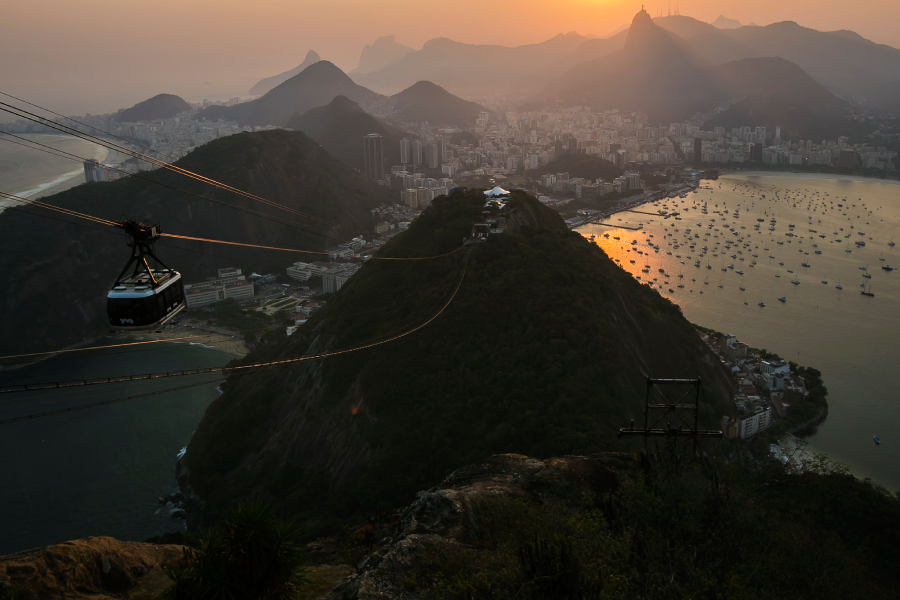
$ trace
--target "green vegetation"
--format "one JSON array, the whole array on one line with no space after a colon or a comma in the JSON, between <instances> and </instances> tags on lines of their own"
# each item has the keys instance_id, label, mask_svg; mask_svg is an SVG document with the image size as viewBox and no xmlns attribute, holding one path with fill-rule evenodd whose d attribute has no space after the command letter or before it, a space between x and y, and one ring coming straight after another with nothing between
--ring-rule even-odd
<instances>
[{"instance_id":1,"label":"green vegetation","mask_svg":"<svg viewBox=\"0 0 900 600\"><path fill-rule=\"evenodd\" d=\"M270 508L258 502L253 501L240 504L230 511L216 527L202 532L197 547L184 549L184 563L167 572L173 584L162 594L162 600L196 600L214 598L232 598L278 600L296 598L301 588L307 583L306 570L303 566L306 548L300 541L299 529L295 522L277 519Z\"/></svg>"},{"instance_id":2,"label":"green vegetation","mask_svg":"<svg viewBox=\"0 0 900 600\"><path fill-rule=\"evenodd\" d=\"M623 170L613 163L594 155L582 154L566 155L544 166L525 172L532 178L539 179L541 175L548 173L557 173L568 172L571 177L580 177L592 180L599 178L610 181L623 174Z\"/></svg>"},{"instance_id":3,"label":"green vegetation","mask_svg":"<svg viewBox=\"0 0 900 600\"><path fill-rule=\"evenodd\" d=\"M727 402L728 378L715 361L704 360L707 351L676 306L620 270L601 250L567 229L555 213L521 192L512 194L506 232L442 258L418 261L370 261L298 332L276 344L259 348L243 361L248 363L302 356L306 353L351 348L413 329L438 313L459 284L459 292L441 315L422 330L379 347L231 378L223 387L225 393L210 406L186 453L192 486L206 501L204 519L210 519L235 498L259 494L279 508L306 516L312 532L325 532L376 506L396 506L456 468L504 451L543 457L618 448L617 430L640 415L645 389L644 375L629 366L636 360L657 376L701 375L707 383L703 422L717 424ZM383 247L383 257L431 256L458 250L485 206L478 190L438 200L405 232ZM309 440L335 435L327 450ZM341 473L339 486L329 473Z\"/></svg>"},{"instance_id":4,"label":"green vegetation","mask_svg":"<svg viewBox=\"0 0 900 600\"><path fill-rule=\"evenodd\" d=\"M243 308L233 299L228 299L209 306L191 310L186 313L187 316L205 320L210 323L238 331L260 331L269 329L281 323L270 316L251 308Z\"/></svg>"},{"instance_id":5,"label":"green vegetation","mask_svg":"<svg viewBox=\"0 0 900 600\"><path fill-rule=\"evenodd\" d=\"M753 600L792 598L892 598L900 581L895 565L900 561L900 502L881 489L820 463L802 472L787 472L779 464L762 471L683 458L671 450L644 459L642 467L624 476L615 490L590 496L547 488L538 502L500 496L475 498L471 511L477 518L465 543L443 543L432 546L412 564L406 583L410 592L425 599L483 599L544 598L603 599L735 598Z\"/></svg>"}]
</instances>

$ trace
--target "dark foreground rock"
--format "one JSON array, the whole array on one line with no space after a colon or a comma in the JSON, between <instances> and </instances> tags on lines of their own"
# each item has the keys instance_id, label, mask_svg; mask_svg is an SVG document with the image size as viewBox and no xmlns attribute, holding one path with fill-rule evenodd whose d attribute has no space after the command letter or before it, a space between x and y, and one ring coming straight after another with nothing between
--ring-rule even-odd
<instances>
[{"instance_id":1,"label":"dark foreground rock","mask_svg":"<svg viewBox=\"0 0 900 600\"><path fill-rule=\"evenodd\" d=\"M35 596L41 600L61 598L73 599L84 598L99 600L106 598L154 598L169 582L162 568L173 565L182 559L182 546L150 544L120 541L110 537L90 537L0 557L0 588L11 588L19 591L26 597Z\"/></svg>"},{"instance_id":2,"label":"dark foreground rock","mask_svg":"<svg viewBox=\"0 0 900 600\"><path fill-rule=\"evenodd\" d=\"M437 487L421 492L410 506L398 512L393 522L375 532L380 547L361 559L357 566L358 574L347 577L322 599L331 600L376 600L397 599L412 600L420 597L419 591L410 586L410 572L418 558L438 545L477 546L482 533L479 500L502 497L540 504L547 500L585 498L613 491L618 487L621 473L637 464L637 459L633 454L607 453L595 456L554 458L541 460L513 454L499 455L455 471Z\"/></svg>"}]
</instances>

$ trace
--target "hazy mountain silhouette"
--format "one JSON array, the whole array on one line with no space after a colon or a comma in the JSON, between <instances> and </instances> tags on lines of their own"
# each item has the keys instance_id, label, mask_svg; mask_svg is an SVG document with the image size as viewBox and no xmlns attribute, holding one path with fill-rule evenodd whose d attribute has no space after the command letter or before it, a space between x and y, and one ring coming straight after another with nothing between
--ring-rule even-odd
<instances>
[{"instance_id":1,"label":"hazy mountain silhouette","mask_svg":"<svg viewBox=\"0 0 900 600\"><path fill-rule=\"evenodd\" d=\"M561 102L565 105L581 104L597 107L639 109L648 112L654 120L667 121L686 114L690 116L704 100L717 97L714 78L707 67L681 38L655 25L648 13L642 10L635 16L622 49L603 57L579 64L549 84L535 99L539 102Z\"/></svg>"},{"instance_id":2,"label":"hazy mountain silhouette","mask_svg":"<svg viewBox=\"0 0 900 600\"><path fill-rule=\"evenodd\" d=\"M114 116L115 120L122 122L132 122L164 119L173 117L179 113L191 110L191 106L179 96L168 94L160 94L147 100L138 103L130 108L121 110Z\"/></svg>"},{"instance_id":3,"label":"hazy mountain silhouette","mask_svg":"<svg viewBox=\"0 0 900 600\"><path fill-rule=\"evenodd\" d=\"M474 124L479 112L487 110L479 104L465 100L448 92L442 87L429 81L420 81L391 97L392 111L392 116L398 120L406 122L418 122L427 121L433 124L450 124L462 127Z\"/></svg>"},{"instance_id":4,"label":"hazy mountain silhouette","mask_svg":"<svg viewBox=\"0 0 900 600\"><path fill-rule=\"evenodd\" d=\"M364 170L363 137L371 133L377 133L384 136L383 145L385 164L390 165L400 163L400 141L405 135L403 131L385 124L368 114L356 103L344 96L337 96L328 105L313 108L302 114L295 114L286 125L296 131L302 131L318 143L328 152L348 165L360 171Z\"/></svg>"},{"instance_id":5,"label":"hazy mountain silhouette","mask_svg":"<svg viewBox=\"0 0 900 600\"><path fill-rule=\"evenodd\" d=\"M250 89L248 93L254 95L263 95L275 87L303 71L311 65L321 60L320 56L315 51L310 50L307 54L303 62L295 68L277 75L268 77L263 79L258 82Z\"/></svg>"},{"instance_id":6,"label":"hazy mountain silhouette","mask_svg":"<svg viewBox=\"0 0 900 600\"><path fill-rule=\"evenodd\" d=\"M198 113L196 118L236 120L243 126L285 125L292 115L305 112L311 108L328 104L338 95L342 95L360 104L373 103L383 98L371 91L354 83L345 73L329 61L319 61L308 67L303 71L282 83L258 99L230 107L212 106Z\"/></svg>"},{"instance_id":7,"label":"hazy mountain silhouette","mask_svg":"<svg viewBox=\"0 0 900 600\"><path fill-rule=\"evenodd\" d=\"M658 25L674 32L687 40L696 53L712 64L720 64L739 59L763 56L777 56L795 63L830 90L846 94L863 92L869 87L900 78L900 50L886 45L874 43L851 31L822 32L787 21L764 26L745 26L735 29L718 29L689 17L679 17L680 23L667 18L654 20ZM693 25L687 26L688 21L695 21Z\"/></svg>"},{"instance_id":8,"label":"hazy mountain silhouette","mask_svg":"<svg viewBox=\"0 0 900 600\"><path fill-rule=\"evenodd\" d=\"M713 67L697 52L696 46L656 23L661 22L685 31L700 31L711 26L686 17L670 17L654 20L642 10L635 16L624 47L621 51L579 65L548 85L538 98L538 102L560 102L566 105L582 104L599 108L617 108L646 111L655 123L686 119L698 112L709 111L724 102L764 103L776 112L779 107L802 106L807 112L818 115L840 116L849 105L835 96L796 65L782 58L762 57L734 61Z\"/></svg>"},{"instance_id":9,"label":"hazy mountain silhouette","mask_svg":"<svg viewBox=\"0 0 900 600\"><path fill-rule=\"evenodd\" d=\"M401 59L373 72L364 74L353 74L353 79L360 84L384 94L394 94L421 80L432 81L456 94L482 94L487 90L521 85L520 81L574 52L587 38L574 32L558 35L545 42L514 47L466 44L445 38L433 39L425 43L422 49L408 54Z\"/></svg>"},{"instance_id":10,"label":"hazy mountain silhouette","mask_svg":"<svg viewBox=\"0 0 900 600\"><path fill-rule=\"evenodd\" d=\"M721 29L734 29L744 26L738 20L726 18L724 15L721 15L711 24L715 27Z\"/></svg>"},{"instance_id":11,"label":"hazy mountain silhouette","mask_svg":"<svg viewBox=\"0 0 900 600\"><path fill-rule=\"evenodd\" d=\"M394 35L379 37L373 44L364 46L361 54L358 66L349 73L354 74L358 73L363 74L372 72L385 67L411 53L416 51L414 49L403 45L396 42Z\"/></svg>"}]
</instances>

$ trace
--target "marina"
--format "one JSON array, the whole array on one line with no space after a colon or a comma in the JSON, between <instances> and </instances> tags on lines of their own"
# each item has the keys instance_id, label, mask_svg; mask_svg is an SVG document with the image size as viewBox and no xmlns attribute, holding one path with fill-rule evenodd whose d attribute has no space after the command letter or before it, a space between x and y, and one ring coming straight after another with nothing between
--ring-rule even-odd
<instances>
[{"instance_id":1,"label":"marina","mask_svg":"<svg viewBox=\"0 0 900 600\"><path fill-rule=\"evenodd\" d=\"M765 348L789 360L821 370L829 392L830 416L808 440L811 448L849 466L856 475L870 478L894 491L900 489L900 448L871 444L872 430L900 418L900 406L890 374L894 367L884 348L893 346L892 333L900 324L900 282L890 269L869 269L873 263L887 266L900 260L895 247L890 245L895 231L900 231L900 207L897 183L847 178L741 174L725 176L716 181L704 180L689 198L671 197L644 205L643 211L681 212L682 221L658 216L618 213L615 217L638 232L604 228L596 243L637 280L677 303L689 320L701 326L736 334L756 348ZM708 271L714 265L722 276L709 285ZM843 286L842 281L857 282L859 293ZM586 237L592 234L592 225L576 229ZM866 243L845 251L855 237ZM677 279L687 285L682 289L669 284ZM629 262L636 252L641 252L639 264ZM730 268L742 264L743 276Z\"/></svg>"}]
</instances>

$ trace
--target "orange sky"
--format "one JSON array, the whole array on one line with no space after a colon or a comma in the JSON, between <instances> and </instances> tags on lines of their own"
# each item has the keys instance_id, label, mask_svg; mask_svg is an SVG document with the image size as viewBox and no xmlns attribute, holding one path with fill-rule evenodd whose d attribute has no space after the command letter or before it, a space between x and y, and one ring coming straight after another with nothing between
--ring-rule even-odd
<instances>
[{"instance_id":1,"label":"orange sky","mask_svg":"<svg viewBox=\"0 0 900 600\"><path fill-rule=\"evenodd\" d=\"M355 67L362 47L379 36L394 34L399 42L417 48L427 39L442 36L465 42L513 45L538 42L565 31L605 35L629 21L641 4L616 0L457 0L441 3L426 0L71 0L5 0L0 7L2 23L0 90L27 96L66 113L109 112L161 92L177 93L189 100L243 94L257 79L295 67L310 48L347 71ZM900 47L900 2L883 0L865 3L865 10L854 10L850 4L833 0L753 0L681 0L680 12L711 23L719 14L760 25L789 19L820 30L851 29L874 41ZM646 4L651 15L669 4Z\"/></svg>"}]
</instances>

